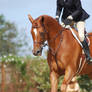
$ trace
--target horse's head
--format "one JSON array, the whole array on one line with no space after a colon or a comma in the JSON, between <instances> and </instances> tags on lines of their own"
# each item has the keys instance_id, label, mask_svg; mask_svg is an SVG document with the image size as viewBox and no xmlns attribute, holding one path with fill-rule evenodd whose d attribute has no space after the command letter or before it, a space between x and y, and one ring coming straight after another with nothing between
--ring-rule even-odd
<instances>
[{"instance_id":1,"label":"horse's head","mask_svg":"<svg viewBox=\"0 0 92 92\"><path fill-rule=\"evenodd\" d=\"M33 50L32 51L35 56L40 56L42 54L42 50L44 45L44 41L45 42L47 37L45 36L47 35L44 25L44 18L45 17L41 16L38 18L34 20L31 16L32 15L28 15L29 19L32 24L31 32L33 40L33 44L34 42L33 46Z\"/></svg>"}]
</instances>

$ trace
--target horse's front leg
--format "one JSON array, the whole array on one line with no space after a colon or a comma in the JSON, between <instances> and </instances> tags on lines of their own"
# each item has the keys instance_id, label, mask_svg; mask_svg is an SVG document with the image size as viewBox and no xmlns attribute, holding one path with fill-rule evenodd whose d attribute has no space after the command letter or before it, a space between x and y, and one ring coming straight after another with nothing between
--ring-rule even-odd
<instances>
[{"instance_id":1,"label":"horse's front leg","mask_svg":"<svg viewBox=\"0 0 92 92\"><path fill-rule=\"evenodd\" d=\"M58 81L58 77L56 73L53 71L50 72L50 76L51 88L51 92L57 92Z\"/></svg>"},{"instance_id":2,"label":"horse's front leg","mask_svg":"<svg viewBox=\"0 0 92 92\"><path fill-rule=\"evenodd\" d=\"M71 69L70 67L66 69L64 78L63 82L61 86L61 92L66 92L67 86L70 82L74 76L74 72L73 69Z\"/></svg>"}]
</instances>

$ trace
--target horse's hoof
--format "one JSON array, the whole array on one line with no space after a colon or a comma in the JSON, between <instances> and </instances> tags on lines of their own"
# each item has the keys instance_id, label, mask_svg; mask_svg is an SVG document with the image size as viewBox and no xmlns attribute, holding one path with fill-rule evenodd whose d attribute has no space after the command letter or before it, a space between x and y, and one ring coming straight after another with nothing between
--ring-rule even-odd
<instances>
[{"instance_id":1,"label":"horse's hoof","mask_svg":"<svg viewBox=\"0 0 92 92\"><path fill-rule=\"evenodd\" d=\"M62 84L61 87L61 92L66 92L67 85L66 84Z\"/></svg>"}]
</instances>

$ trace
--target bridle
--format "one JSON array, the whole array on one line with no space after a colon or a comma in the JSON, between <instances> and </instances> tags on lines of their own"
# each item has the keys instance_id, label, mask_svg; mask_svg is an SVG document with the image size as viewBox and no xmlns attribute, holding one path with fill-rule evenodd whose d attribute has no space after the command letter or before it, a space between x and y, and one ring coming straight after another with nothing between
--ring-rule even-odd
<instances>
[{"instance_id":1,"label":"bridle","mask_svg":"<svg viewBox=\"0 0 92 92\"><path fill-rule=\"evenodd\" d=\"M55 56L58 51L59 47L60 48L62 40L63 40L63 36L61 35L59 44L57 48L55 49L57 50L52 49L48 44L49 43L45 43L45 35L46 33L48 36L48 32L47 32L45 27L43 22L42 25L44 32L43 31L40 35L40 37L41 35L43 40L38 42L36 41L35 40L34 44L40 44L41 45L40 50L42 51L44 47L48 46L50 51L51 51L51 53ZM58 32L49 42L51 42L55 41L57 37L61 34L62 34L62 33L64 30L64 28ZM44 35L44 36L43 36L43 35Z\"/></svg>"},{"instance_id":2,"label":"bridle","mask_svg":"<svg viewBox=\"0 0 92 92\"><path fill-rule=\"evenodd\" d=\"M48 46L48 44L44 42L45 38L45 34L49 34L48 33L45 28L44 24L42 22L42 25L44 32L41 32L40 35L41 36L43 40L42 40L38 42L39 41L34 41L34 44L40 44L41 45L40 49L43 50L44 47ZM40 28L38 27L33 27L36 28Z\"/></svg>"},{"instance_id":3,"label":"bridle","mask_svg":"<svg viewBox=\"0 0 92 92\"><path fill-rule=\"evenodd\" d=\"M48 46L49 47L49 51L51 51L51 53L55 58L55 60L58 67L57 59L56 55L57 57L57 53L61 45L62 39L63 41L63 36L61 35L60 40L60 41L57 48L56 49L55 51L52 47L51 47L47 44L49 43L45 43L45 36L41 35L43 38L43 40L38 42L34 42L34 44L40 44L41 45L40 50L41 51L42 51L44 47ZM48 41L51 42L52 42L56 40L56 39L61 33L62 35L62 31L63 32L65 28L61 28L63 29L61 30L50 40ZM47 32L45 27L43 22L42 25L44 32L41 34L45 34L43 35L47 34L48 36L48 32Z\"/></svg>"}]
</instances>

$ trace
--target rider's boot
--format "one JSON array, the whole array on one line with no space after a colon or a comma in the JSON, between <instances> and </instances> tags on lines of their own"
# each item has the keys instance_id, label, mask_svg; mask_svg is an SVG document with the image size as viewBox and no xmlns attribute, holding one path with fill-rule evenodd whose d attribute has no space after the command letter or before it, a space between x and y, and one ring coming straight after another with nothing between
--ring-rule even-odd
<instances>
[{"instance_id":1,"label":"rider's boot","mask_svg":"<svg viewBox=\"0 0 92 92\"><path fill-rule=\"evenodd\" d=\"M90 56L90 52L88 44L86 40L86 38L82 43L84 52L86 56L86 60L90 63L92 63L92 57Z\"/></svg>"}]
</instances>

